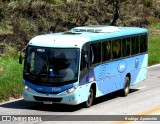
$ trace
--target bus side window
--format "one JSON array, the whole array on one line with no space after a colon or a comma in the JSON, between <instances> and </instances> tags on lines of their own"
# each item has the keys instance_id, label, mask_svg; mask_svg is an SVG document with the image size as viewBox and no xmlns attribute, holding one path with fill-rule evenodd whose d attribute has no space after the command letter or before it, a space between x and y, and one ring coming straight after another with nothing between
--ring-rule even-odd
<instances>
[{"instance_id":1,"label":"bus side window","mask_svg":"<svg viewBox=\"0 0 160 124\"><path fill-rule=\"evenodd\" d=\"M123 57L130 56L130 38L126 38L122 39L122 51Z\"/></svg>"},{"instance_id":2,"label":"bus side window","mask_svg":"<svg viewBox=\"0 0 160 124\"><path fill-rule=\"evenodd\" d=\"M141 36L140 37L140 53L147 52L147 35L143 35Z\"/></svg>"},{"instance_id":3,"label":"bus side window","mask_svg":"<svg viewBox=\"0 0 160 124\"><path fill-rule=\"evenodd\" d=\"M112 58L115 59L122 57L121 56L121 40L119 39L120 40L116 40L112 42Z\"/></svg>"},{"instance_id":4,"label":"bus side window","mask_svg":"<svg viewBox=\"0 0 160 124\"><path fill-rule=\"evenodd\" d=\"M86 52L83 48L82 50L81 59L81 70L89 68L88 67L88 55L87 50Z\"/></svg>"},{"instance_id":5,"label":"bus side window","mask_svg":"<svg viewBox=\"0 0 160 124\"><path fill-rule=\"evenodd\" d=\"M139 52L139 36L135 36L137 37L131 37L131 41L132 51L132 55L138 54Z\"/></svg>"},{"instance_id":6,"label":"bus side window","mask_svg":"<svg viewBox=\"0 0 160 124\"><path fill-rule=\"evenodd\" d=\"M111 41L105 41L107 42L103 42L102 45L102 59L103 61L107 61L111 59Z\"/></svg>"},{"instance_id":7,"label":"bus side window","mask_svg":"<svg viewBox=\"0 0 160 124\"><path fill-rule=\"evenodd\" d=\"M90 61L91 65L94 64L102 62L101 61L101 42L99 42L97 43L91 44L90 47Z\"/></svg>"}]
</instances>

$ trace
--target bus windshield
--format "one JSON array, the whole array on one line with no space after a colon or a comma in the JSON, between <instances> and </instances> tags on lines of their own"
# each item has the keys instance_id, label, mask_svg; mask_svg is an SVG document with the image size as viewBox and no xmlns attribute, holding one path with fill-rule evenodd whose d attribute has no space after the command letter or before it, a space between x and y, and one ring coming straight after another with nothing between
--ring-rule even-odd
<instances>
[{"instance_id":1,"label":"bus windshield","mask_svg":"<svg viewBox=\"0 0 160 124\"><path fill-rule=\"evenodd\" d=\"M31 83L35 83L38 85L53 85L51 86L58 85L63 85L75 82L78 78L79 53L79 49L75 48L49 48L33 47L29 46L27 50L26 59L25 57L24 74L24 79L31 82Z\"/></svg>"}]
</instances>

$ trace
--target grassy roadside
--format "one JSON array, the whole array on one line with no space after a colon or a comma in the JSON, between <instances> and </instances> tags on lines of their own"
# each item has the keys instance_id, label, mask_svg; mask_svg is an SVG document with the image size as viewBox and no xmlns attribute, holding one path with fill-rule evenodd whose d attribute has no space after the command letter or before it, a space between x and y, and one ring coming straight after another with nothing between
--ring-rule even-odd
<instances>
[{"instance_id":1,"label":"grassy roadside","mask_svg":"<svg viewBox=\"0 0 160 124\"><path fill-rule=\"evenodd\" d=\"M149 51L149 66L152 65L159 63L160 63L160 46L159 48L160 40L160 22L156 21L157 22L154 22L150 25L148 26L149 34L149 41L148 45Z\"/></svg>"},{"instance_id":2,"label":"grassy roadside","mask_svg":"<svg viewBox=\"0 0 160 124\"><path fill-rule=\"evenodd\" d=\"M10 47L9 53L8 51L7 54L3 55L0 56L0 102L8 100L15 98L19 98L21 96L22 88L22 65L19 65L18 62L18 58L17 53L19 52L17 52L13 49Z\"/></svg>"},{"instance_id":3,"label":"grassy roadside","mask_svg":"<svg viewBox=\"0 0 160 124\"><path fill-rule=\"evenodd\" d=\"M152 65L159 63L160 63L160 46L159 48L160 40L160 34L159 36L153 37L149 39L149 66Z\"/></svg>"}]
</instances>

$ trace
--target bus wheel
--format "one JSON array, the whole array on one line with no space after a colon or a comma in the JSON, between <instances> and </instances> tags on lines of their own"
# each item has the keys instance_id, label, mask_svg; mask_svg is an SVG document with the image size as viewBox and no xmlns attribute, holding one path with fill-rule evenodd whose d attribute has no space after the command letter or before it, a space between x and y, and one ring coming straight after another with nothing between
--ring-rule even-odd
<instances>
[{"instance_id":1,"label":"bus wheel","mask_svg":"<svg viewBox=\"0 0 160 124\"><path fill-rule=\"evenodd\" d=\"M127 96L129 94L130 84L130 80L128 76L125 78L124 90L123 88L123 96Z\"/></svg>"},{"instance_id":2,"label":"bus wheel","mask_svg":"<svg viewBox=\"0 0 160 124\"><path fill-rule=\"evenodd\" d=\"M85 105L87 108L91 107L92 104L94 99L94 91L92 87L91 87L89 92L88 99L85 103Z\"/></svg>"}]
</instances>

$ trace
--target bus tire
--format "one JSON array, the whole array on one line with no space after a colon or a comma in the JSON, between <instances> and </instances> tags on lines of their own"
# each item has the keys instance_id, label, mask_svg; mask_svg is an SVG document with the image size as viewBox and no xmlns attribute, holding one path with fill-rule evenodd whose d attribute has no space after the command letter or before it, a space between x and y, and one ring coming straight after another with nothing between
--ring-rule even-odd
<instances>
[{"instance_id":1,"label":"bus tire","mask_svg":"<svg viewBox=\"0 0 160 124\"><path fill-rule=\"evenodd\" d=\"M85 105L87 108L91 107L94 99L94 89L91 87L89 91L89 93L87 101L86 100Z\"/></svg>"},{"instance_id":2,"label":"bus tire","mask_svg":"<svg viewBox=\"0 0 160 124\"><path fill-rule=\"evenodd\" d=\"M122 91L123 95L123 96L127 96L129 94L130 86L130 78L127 76L126 75L124 86L123 93Z\"/></svg>"}]
</instances>

